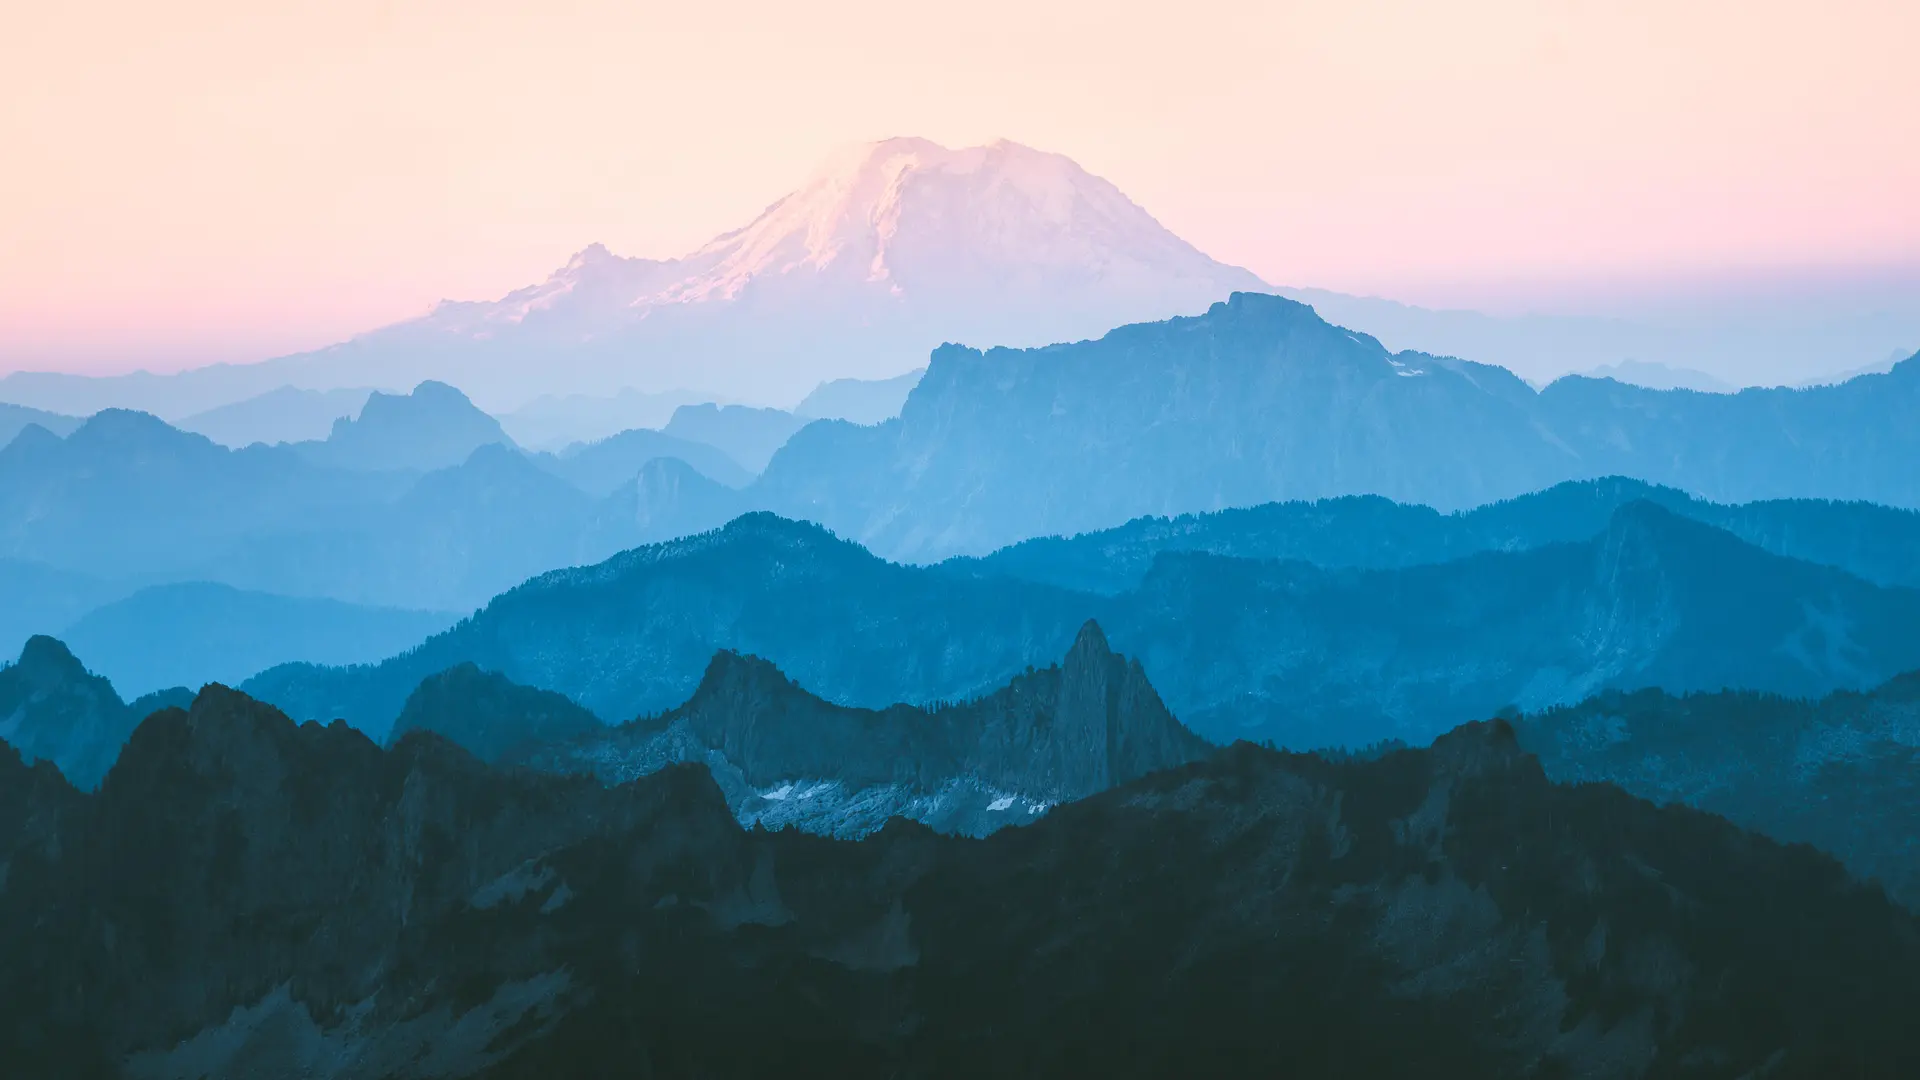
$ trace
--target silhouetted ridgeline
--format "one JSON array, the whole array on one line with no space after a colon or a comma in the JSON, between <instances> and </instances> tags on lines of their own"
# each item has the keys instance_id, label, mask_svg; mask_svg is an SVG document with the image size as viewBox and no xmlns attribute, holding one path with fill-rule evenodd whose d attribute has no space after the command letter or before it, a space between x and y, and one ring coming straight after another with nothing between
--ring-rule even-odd
<instances>
[{"instance_id":1,"label":"silhouetted ridgeline","mask_svg":"<svg viewBox=\"0 0 1920 1080\"><path fill-rule=\"evenodd\" d=\"M675 767L622 786L490 768L433 735L411 734L386 751L346 726L300 726L224 687L208 687L191 706L147 719L98 793L88 797L0 752L0 1049L13 1076L228 1075L549 1077L651 1069L656 1075L761 1076L800 1061L841 1076L1060 1074L1670 1075L1903 1076L1920 1062L1920 925L1807 847L1782 847L1695 811L1655 808L1605 785L1555 787L1500 723L1467 726L1426 749L1340 764L1238 746L1213 759L1145 777L978 842L896 824L859 843L741 830L703 770Z\"/></svg>"},{"instance_id":2,"label":"silhouetted ridgeline","mask_svg":"<svg viewBox=\"0 0 1920 1080\"><path fill-rule=\"evenodd\" d=\"M1573 703L1604 688L1656 686L1679 692L1740 687L1797 695L1870 687L1920 665L1920 591L1876 586L1835 569L1778 557L1645 501L1615 509L1601 533L1581 542L1475 554L1452 562L1381 570L1334 569L1189 552L1160 554L1138 586L1110 597L980 573L890 564L814 526L753 514L711 534L631 551L595 566L551 573L504 594L463 624L380 666L341 670L289 665L247 681L248 691L306 718L344 717L380 737L421 679L466 660L527 685L558 691L610 720L659 712L688 698L716 649L760 655L827 701L865 707L977 697L1020 670L1064 654L1079 624L1096 617L1120 651L1135 657L1176 716L1214 741L1256 737L1296 747L1366 744L1388 736L1421 743L1444 728L1513 706L1528 710Z\"/></svg>"},{"instance_id":3,"label":"silhouetted ridgeline","mask_svg":"<svg viewBox=\"0 0 1920 1080\"><path fill-rule=\"evenodd\" d=\"M92 673L58 640L38 635L27 642L17 661L0 669L0 739L29 761L47 760L77 786L87 790L97 785L117 758L124 743L141 720L154 710L191 701L192 692L181 687L153 693L129 703L122 700L108 680Z\"/></svg>"},{"instance_id":4,"label":"silhouetted ridgeline","mask_svg":"<svg viewBox=\"0 0 1920 1080\"><path fill-rule=\"evenodd\" d=\"M1144 517L1115 528L1068 537L1045 537L1019 542L983 558L956 558L944 564L962 571L995 574L1099 592L1119 592L1140 583L1161 553L1192 551L1246 558L1299 560L1328 568L1384 569L1447 561L1486 551L1513 551L1589 539L1605 530L1611 515L1632 501L1650 501L1676 515L1715 526L1773 554L1834 567L1880 585L1920 586L1920 513L1862 502L1779 500L1723 506L1675 490L1617 476L1559 484L1539 492L1452 514L1374 496L1349 496L1312 502L1278 503L1170 518Z\"/></svg>"}]
</instances>

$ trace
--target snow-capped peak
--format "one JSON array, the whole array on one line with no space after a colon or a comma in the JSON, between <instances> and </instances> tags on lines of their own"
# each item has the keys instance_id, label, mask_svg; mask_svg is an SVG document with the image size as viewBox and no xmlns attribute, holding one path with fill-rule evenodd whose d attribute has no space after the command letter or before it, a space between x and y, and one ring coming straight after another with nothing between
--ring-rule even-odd
<instances>
[{"instance_id":1,"label":"snow-capped peak","mask_svg":"<svg viewBox=\"0 0 1920 1080\"><path fill-rule=\"evenodd\" d=\"M955 150L921 138L895 138L843 148L744 227L716 238L684 257L664 261L620 257L598 243L585 248L542 281L489 303L445 303L424 319L392 328L416 351L422 332L446 349L451 338L487 343L488 354L506 359L523 347L547 364L580 348L587 380L613 385L715 385L718 369L754 371L759 392L803 393L823 377L889 375L917 363L941 341L1030 346L1096 335L1121 324L1200 312L1235 291L1266 291L1257 276L1208 257L1170 232L1111 183L1064 157L1005 140Z\"/></svg>"}]
</instances>

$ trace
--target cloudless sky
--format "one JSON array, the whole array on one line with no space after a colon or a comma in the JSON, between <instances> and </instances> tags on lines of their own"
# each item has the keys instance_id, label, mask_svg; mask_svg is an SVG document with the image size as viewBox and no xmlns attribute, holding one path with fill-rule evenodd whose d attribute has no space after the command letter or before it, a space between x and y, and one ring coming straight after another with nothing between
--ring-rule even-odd
<instances>
[{"instance_id":1,"label":"cloudless sky","mask_svg":"<svg viewBox=\"0 0 1920 1080\"><path fill-rule=\"evenodd\" d=\"M960 146L1005 137L1076 158L1207 252L1279 282L1497 310L1578 306L1590 298L1799 269L1853 271L1920 262L1920 10L1915 0L1616 0L1099 3L979 0L965 4L439 0L15 0L0 46L0 366L105 371L254 359L318 345L423 311L440 297L489 298L535 280L596 239L625 254L671 257L742 223L800 181L835 145L905 133Z\"/></svg>"}]
</instances>

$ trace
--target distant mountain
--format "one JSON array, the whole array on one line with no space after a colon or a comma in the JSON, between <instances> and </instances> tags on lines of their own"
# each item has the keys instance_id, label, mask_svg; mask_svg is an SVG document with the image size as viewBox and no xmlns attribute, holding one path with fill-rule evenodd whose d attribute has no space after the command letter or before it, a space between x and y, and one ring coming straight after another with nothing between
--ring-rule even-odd
<instances>
[{"instance_id":1,"label":"distant mountain","mask_svg":"<svg viewBox=\"0 0 1920 1080\"><path fill-rule=\"evenodd\" d=\"M394 654L455 623L457 614L361 606L332 600L284 597L205 582L189 582L148 587L91 611L64 629L61 636L117 686L138 693L179 685L197 687L210 682L234 683L273 666L296 661L332 664L366 663Z\"/></svg>"},{"instance_id":2,"label":"distant mountain","mask_svg":"<svg viewBox=\"0 0 1920 1080\"><path fill-rule=\"evenodd\" d=\"M1541 492L1450 514L1372 496L1349 496L1310 502L1275 503L1171 518L1146 516L1115 528L1066 537L1045 537L1019 542L980 559L958 558L943 564L958 571L1001 575L1101 593L1117 593L1139 585L1162 553L1199 552L1245 558L1298 560L1329 568L1385 569L1448 561L1484 551L1514 551L1588 539L1604 530L1615 511L1634 501L1650 501L1677 515L1715 526L1773 554L1838 568L1877 584L1920 588L1920 513L1871 504L1805 500L1775 500L1728 506L1693 498L1679 491L1620 477L1565 482Z\"/></svg>"},{"instance_id":3,"label":"distant mountain","mask_svg":"<svg viewBox=\"0 0 1920 1080\"><path fill-rule=\"evenodd\" d=\"M72 432L83 422L82 418L64 415L21 406L0 403L0 447L7 445L29 424L36 425L55 435L64 436Z\"/></svg>"},{"instance_id":4,"label":"distant mountain","mask_svg":"<svg viewBox=\"0 0 1920 1080\"><path fill-rule=\"evenodd\" d=\"M863 425L879 423L898 416L908 395L926 373L923 367L889 379L871 380L845 378L826 381L815 387L793 410L794 414L805 419L837 419Z\"/></svg>"},{"instance_id":5,"label":"distant mountain","mask_svg":"<svg viewBox=\"0 0 1920 1080\"><path fill-rule=\"evenodd\" d=\"M1239 746L1209 760L1145 777L979 841L897 824L856 843L740 828L703 770L675 767L626 785L491 769L439 738L414 734L385 751L345 726L300 725L223 687L208 687L190 707L149 717L97 794L82 795L0 753L0 1018L0 1056L18 1076L529 1077L575 1075L765 1076L800 1070L841 1077L1035 1075L1902 1076L1920 1062L1920 924L1811 848L1775 844L1698 811L1654 807L1607 785L1553 786L1500 722L1464 727L1424 750L1338 763Z\"/></svg>"},{"instance_id":6,"label":"distant mountain","mask_svg":"<svg viewBox=\"0 0 1920 1080\"><path fill-rule=\"evenodd\" d=\"M686 761L708 766L742 824L800 828L851 839L878 830L892 817L907 817L946 831L981 836L1007 825L1028 823L1049 808L1204 756L1212 750L1170 715L1137 664L1113 653L1097 625L1088 622L1061 664L1015 676L1008 686L973 700L924 709L899 704L878 711L840 707L805 692L763 659L723 651L715 656L688 702L663 714L534 749L521 760L546 771L589 772L617 784Z\"/></svg>"},{"instance_id":7,"label":"distant mountain","mask_svg":"<svg viewBox=\"0 0 1920 1080\"><path fill-rule=\"evenodd\" d=\"M538 396L697 389L716 399L769 403L795 401L824 379L898 376L943 341L1032 346L1090 337L1119 324L1197 311L1237 290L1264 288L1255 274L1213 260L1173 234L1108 182L1063 157L1005 141L954 150L914 137L848 147L749 223L678 259L622 258L595 243L542 281L489 302L444 302L425 317L363 334L330 348L250 365L209 368L170 377L112 380L20 374L0 380L0 398L56 409L87 400L181 415L288 385L318 389L440 380L458 384L490 410L512 411ZM159 404L199 403L177 414Z\"/></svg>"},{"instance_id":8,"label":"distant mountain","mask_svg":"<svg viewBox=\"0 0 1920 1080\"><path fill-rule=\"evenodd\" d=\"M1099 340L1035 350L941 348L897 420L873 427L817 422L793 436L749 493L750 505L819 522L890 557L923 560L988 551L1030 537L1107 528L1138 516L1194 513L1271 502L1369 493L1450 510L1485 504L1570 480L1623 474L1724 502L1785 498L1836 498L1920 508L1920 423L1920 360L1834 387L1713 395L1645 390L1606 380L1566 377L1537 393L1505 369L1412 353L1390 354L1371 338L1323 322L1310 309L1278 297L1238 294L1201 317L1124 327Z\"/></svg>"},{"instance_id":9,"label":"distant mountain","mask_svg":"<svg viewBox=\"0 0 1920 1080\"><path fill-rule=\"evenodd\" d=\"M1863 375L1889 373L1901 362L1914 353L1911 349L1903 348L1892 353L1883 360L1803 380L1793 384L1802 388L1839 384Z\"/></svg>"},{"instance_id":10,"label":"distant mountain","mask_svg":"<svg viewBox=\"0 0 1920 1080\"><path fill-rule=\"evenodd\" d=\"M1605 379L1653 390L1688 390L1707 393L1734 393L1738 388L1705 372L1661 363L1632 360L1623 360L1616 363L1602 365L1577 374L1587 378Z\"/></svg>"},{"instance_id":11,"label":"distant mountain","mask_svg":"<svg viewBox=\"0 0 1920 1080\"><path fill-rule=\"evenodd\" d=\"M565 479L588 494L602 498L634 480L648 463L663 458L677 459L709 479L729 488L745 487L753 475L730 454L716 446L651 429L633 429L590 443L572 445L556 454L540 454L535 460L550 472Z\"/></svg>"},{"instance_id":12,"label":"distant mountain","mask_svg":"<svg viewBox=\"0 0 1920 1080\"><path fill-rule=\"evenodd\" d=\"M1608 304L1613 313L1536 313L1495 315L1469 310L1428 308L1377 297L1347 295L1322 289L1281 286L1268 290L1313 306L1326 320L1369 333L1390 348L1464 357L1505 367L1540 387L1568 374L1627 362L1698 371L1735 386L1810 385L1888 369L1892 363L1875 363L1897 348L1896 361L1913 355L1920 331L1920 264L1887 273L1876 281L1856 281L1839 287L1811 276L1798 282L1775 281L1741 293L1714 295L1667 288L1651 303L1617 300ZM1837 369L1843 373L1809 381L1806 374Z\"/></svg>"},{"instance_id":13,"label":"distant mountain","mask_svg":"<svg viewBox=\"0 0 1920 1080\"><path fill-rule=\"evenodd\" d=\"M468 610L516 583L551 568L594 562L660 535L643 520L639 484L647 465L620 446L556 462L488 441L452 467L425 473L320 464L313 457L363 462L352 453L315 452L316 444L231 450L142 414L110 411L96 415L64 441L37 428L0 451L0 576L43 574L98 584L92 607L151 584L202 580L256 592L424 610ZM74 591L49 576L22 594L40 607L25 632L57 632L81 613L61 598ZM587 487L612 486L603 496L592 495L548 470L557 469ZM689 450L724 473L724 454ZM660 520L682 521L689 511L662 507ZM356 434L339 446L364 446ZM405 440L404 425L385 428Z\"/></svg>"},{"instance_id":14,"label":"distant mountain","mask_svg":"<svg viewBox=\"0 0 1920 1080\"><path fill-rule=\"evenodd\" d=\"M756 474L762 471L771 457L807 421L783 410L732 405L720 406L709 404L680 406L664 429L666 435L713 446L725 452L748 472Z\"/></svg>"},{"instance_id":15,"label":"distant mountain","mask_svg":"<svg viewBox=\"0 0 1920 1080\"><path fill-rule=\"evenodd\" d=\"M406 476L359 473L314 465L289 448L256 446L233 451L142 413L109 410L96 414L63 440L34 427L0 451L0 557L29 560L100 577L218 579L217 569L235 545L278 534L307 532L315 527L356 520L365 507L396 497L412 479Z\"/></svg>"},{"instance_id":16,"label":"distant mountain","mask_svg":"<svg viewBox=\"0 0 1920 1080\"><path fill-rule=\"evenodd\" d=\"M41 759L52 763L72 784L84 790L96 786L117 758L124 743L141 720L154 711L191 701L192 692L179 688L149 694L130 703L124 702L107 679L88 671L62 641L38 635L27 641L15 663L0 668L0 739L29 763ZM9 752L0 748L0 758Z\"/></svg>"},{"instance_id":17,"label":"distant mountain","mask_svg":"<svg viewBox=\"0 0 1920 1080\"><path fill-rule=\"evenodd\" d=\"M543 395L498 416L501 425L516 444L537 451L559 452L573 445L597 442L633 429L657 429L665 426L678 406L713 401L713 395L689 390L673 390L649 393L628 388L603 396L581 394Z\"/></svg>"},{"instance_id":18,"label":"distant mountain","mask_svg":"<svg viewBox=\"0 0 1920 1080\"><path fill-rule=\"evenodd\" d=\"M596 734L603 726L599 719L562 695L515 684L498 673L483 671L471 663L458 665L424 680L408 699L392 729L388 743L396 743L415 731L434 732L491 764L519 757L540 745Z\"/></svg>"},{"instance_id":19,"label":"distant mountain","mask_svg":"<svg viewBox=\"0 0 1920 1080\"><path fill-rule=\"evenodd\" d=\"M551 573L502 595L464 624L374 668L329 670L297 665L261 674L245 689L299 717L346 719L382 735L421 678L465 660L570 697L606 718L651 714L688 698L716 649L758 654L828 701L855 706L950 700L982 694L1025 667L1063 653L1080 623L1096 617L1120 650L1137 658L1176 716L1214 741L1259 737L1298 747L1365 744L1387 736L1420 741L1467 717L1575 702L1606 687L1658 686L1681 692L1738 687L1800 695L1871 686L1920 665L1920 590L1879 587L1836 570L1770 555L1725 533L1638 501L1619 508L1596 537L1521 551L1490 551L1442 564L1380 570L1346 570L1191 553L1163 555L1137 587L1109 597L1007 578L887 563L814 527L762 515L744 517L715 533L627 552L601 565Z\"/></svg>"},{"instance_id":20,"label":"distant mountain","mask_svg":"<svg viewBox=\"0 0 1920 1080\"><path fill-rule=\"evenodd\" d=\"M225 446L238 448L257 443L273 444L325 440L338 422L359 415L373 391L361 387L321 391L284 386L261 395L186 416L174 426L203 435Z\"/></svg>"},{"instance_id":21,"label":"distant mountain","mask_svg":"<svg viewBox=\"0 0 1920 1080\"><path fill-rule=\"evenodd\" d=\"M15 654L34 635L58 632L91 610L135 592L135 585L107 580L30 561L0 558L0 595L6 602L0 605L0 656Z\"/></svg>"},{"instance_id":22,"label":"distant mountain","mask_svg":"<svg viewBox=\"0 0 1920 1080\"><path fill-rule=\"evenodd\" d=\"M444 610L464 610L544 569L594 562L638 542L629 520L631 496L592 497L517 450L488 443L460 465L420 476L394 498L365 505L336 522L318 522L299 534L261 533L228 554L217 578L241 588L335 598L362 604Z\"/></svg>"},{"instance_id":23,"label":"distant mountain","mask_svg":"<svg viewBox=\"0 0 1920 1080\"><path fill-rule=\"evenodd\" d=\"M432 471L460 464L482 446L513 445L496 419L475 407L457 388L431 380L420 384L408 395L372 393L356 416L336 419L324 441L298 443L292 448L316 463L338 468L393 471Z\"/></svg>"},{"instance_id":24,"label":"distant mountain","mask_svg":"<svg viewBox=\"0 0 1920 1080\"><path fill-rule=\"evenodd\" d=\"M677 457L657 457L645 462L637 476L621 486L607 499L609 519L617 520L619 534L636 544L684 537L717 528L743 513L749 504L741 492L709 478Z\"/></svg>"}]
</instances>

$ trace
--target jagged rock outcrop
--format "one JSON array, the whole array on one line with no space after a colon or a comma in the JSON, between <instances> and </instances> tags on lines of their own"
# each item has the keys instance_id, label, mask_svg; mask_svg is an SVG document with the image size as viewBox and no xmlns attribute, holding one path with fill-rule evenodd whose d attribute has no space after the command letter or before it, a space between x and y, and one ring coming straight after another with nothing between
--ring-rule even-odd
<instances>
[{"instance_id":1,"label":"jagged rock outcrop","mask_svg":"<svg viewBox=\"0 0 1920 1080\"><path fill-rule=\"evenodd\" d=\"M702 770L673 768L620 787L490 768L438 738L415 734L384 752L344 726L300 725L223 688L208 688L191 709L150 718L100 792L84 797L50 775L19 813L19 764L0 756L0 850L13 852L0 903L0 1057L15 1077L534 1078L560 1075L755 1076L797 1071L849 1077L1028 1075L1421 1075L1437 1077L1905 1077L1920 1063L1920 924L1812 848L1776 844L1697 811L1646 804L1608 785L1554 786L1502 721L1468 726L1424 749L1336 762L1242 745L1060 808L1031 827L963 841L900 823L858 843L739 828Z\"/></svg>"},{"instance_id":2,"label":"jagged rock outcrop","mask_svg":"<svg viewBox=\"0 0 1920 1080\"><path fill-rule=\"evenodd\" d=\"M1212 748L1180 724L1165 707L1137 663L1114 653L1096 623L1086 623L1061 664L1016 676L1007 686L974 700L922 709L902 704L874 711L836 705L806 692L765 660L728 651L716 654L690 700L667 713L530 752L521 760L550 771L586 770L618 783L673 762L696 761L708 765L743 821L789 824L835 835L861 835L880 827L890 815L911 817L947 831L983 834L1001 826L1028 821L1049 808L1206 755Z\"/></svg>"}]
</instances>

